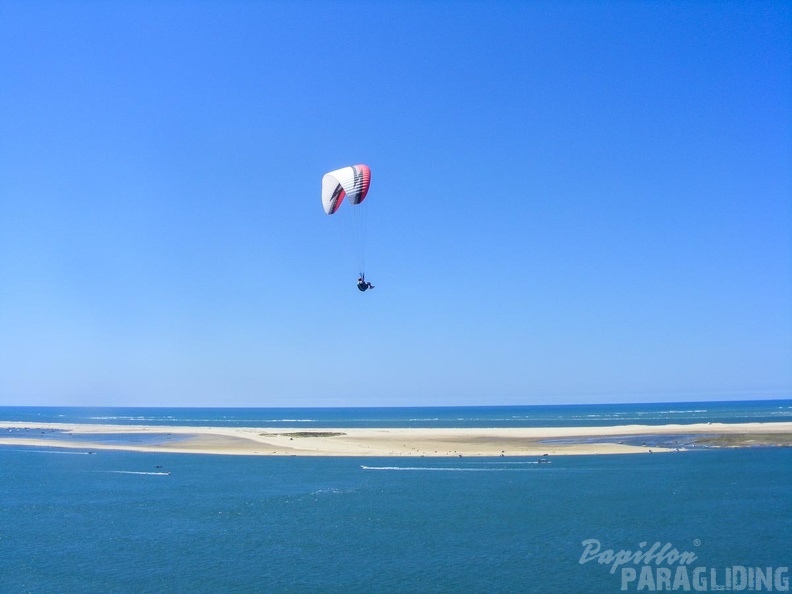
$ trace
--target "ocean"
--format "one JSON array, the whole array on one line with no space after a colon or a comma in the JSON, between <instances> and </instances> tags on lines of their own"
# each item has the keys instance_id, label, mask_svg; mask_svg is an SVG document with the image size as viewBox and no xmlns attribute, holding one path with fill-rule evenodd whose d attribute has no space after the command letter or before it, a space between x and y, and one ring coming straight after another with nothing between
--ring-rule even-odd
<instances>
[{"instance_id":1,"label":"ocean","mask_svg":"<svg viewBox=\"0 0 792 594\"><path fill-rule=\"evenodd\" d=\"M485 406L285 408L97 408L63 407L0 407L0 420L71 423L257 427L298 427L302 429L338 427L356 428L361 427L523 427L606 426L618 424L638 424L659 425L673 423L734 423L792 421L792 400L759 400L750 401L620 404L514 406Z\"/></svg>"},{"instance_id":2,"label":"ocean","mask_svg":"<svg viewBox=\"0 0 792 594\"><path fill-rule=\"evenodd\" d=\"M549 465L525 458L342 458L262 457L71 450L0 445L0 592L525 592L714 591L728 583L729 590L785 591L792 562L792 448L706 449L670 454L554 457ZM376 409L149 409L0 408L0 421L260 426L330 427L335 426L565 426L626 423L790 421L792 400L760 402L550 407L473 407Z\"/></svg>"}]
</instances>

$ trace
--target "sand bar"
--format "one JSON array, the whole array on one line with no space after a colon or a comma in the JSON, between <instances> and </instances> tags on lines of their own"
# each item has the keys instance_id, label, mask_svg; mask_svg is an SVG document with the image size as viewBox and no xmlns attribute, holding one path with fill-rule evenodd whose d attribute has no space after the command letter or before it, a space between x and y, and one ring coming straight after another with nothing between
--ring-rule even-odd
<instances>
[{"instance_id":1,"label":"sand bar","mask_svg":"<svg viewBox=\"0 0 792 594\"><path fill-rule=\"evenodd\" d=\"M325 428L309 430L302 428L272 428L121 425L93 424L42 423L0 421L0 445L73 448L93 450L105 449L151 452L245 455L312 456L403 456L407 457L490 456L522 456L651 453L686 450L701 447L792 446L792 422L723 424L717 423L650 425L628 425L601 427L461 428Z\"/></svg>"}]
</instances>

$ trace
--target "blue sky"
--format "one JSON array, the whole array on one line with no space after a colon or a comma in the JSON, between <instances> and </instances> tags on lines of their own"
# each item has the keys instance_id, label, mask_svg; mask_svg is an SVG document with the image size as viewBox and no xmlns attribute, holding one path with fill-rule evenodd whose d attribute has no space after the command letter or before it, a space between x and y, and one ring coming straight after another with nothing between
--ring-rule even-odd
<instances>
[{"instance_id":1,"label":"blue sky","mask_svg":"<svg viewBox=\"0 0 792 594\"><path fill-rule=\"evenodd\" d=\"M257 2L251 1L151 2L0 2L0 405L344 406L529 404L788 397L792 388L792 10L788 2ZM323 214L319 193L323 173L357 162L372 167L372 184L367 203L366 272L377 289L363 294L355 289L356 263L342 243L336 219Z\"/></svg>"}]
</instances>

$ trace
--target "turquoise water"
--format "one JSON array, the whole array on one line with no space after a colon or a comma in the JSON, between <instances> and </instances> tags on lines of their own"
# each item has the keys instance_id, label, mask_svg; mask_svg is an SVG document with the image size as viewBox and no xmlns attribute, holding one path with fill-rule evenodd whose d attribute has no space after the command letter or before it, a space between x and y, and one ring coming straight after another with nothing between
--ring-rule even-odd
<instances>
[{"instance_id":1,"label":"turquoise water","mask_svg":"<svg viewBox=\"0 0 792 594\"><path fill-rule=\"evenodd\" d=\"M677 550L695 552L698 564L707 568L791 566L789 536L792 532L792 448L725 449L649 455L553 457L551 465L520 458L491 459L242 457L100 451L92 455L76 450L0 446L0 592L619 592L621 577L596 561L580 564L585 539L598 539L603 549L636 550L641 542L671 543Z\"/></svg>"},{"instance_id":2,"label":"turquoise water","mask_svg":"<svg viewBox=\"0 0 792 594\"><path fill-rule=\"evenodd\" d=\"M277 408L88 408L66 407L0 407L0 420L39 422L220 426L325 428L330 427L530 427L557 426L604 426L618 424L655 424L710 422L726 423L792 421L792 399L781 400L675 403L517 406L447 407Z\"/></svg>"}]
</instances>

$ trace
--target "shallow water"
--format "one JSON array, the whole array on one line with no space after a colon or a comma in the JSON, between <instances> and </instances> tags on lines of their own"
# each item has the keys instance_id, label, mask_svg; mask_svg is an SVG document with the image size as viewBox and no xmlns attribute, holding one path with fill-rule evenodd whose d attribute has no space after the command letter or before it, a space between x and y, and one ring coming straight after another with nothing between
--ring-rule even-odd
<instances>
[{"instance_id":1,"label":"shallow water","mask_svg":"<svg viewBox=\"0 0 792 594\"><path fill-rule=\"evenodd\" d=\"M0 591L5 592L319 592L619 592L620 577L596 561L580 564L585 539L598 539L604 548L637 550L641 542L671 543L677 550L694 552L705 567L790 565L788 538L792 528L792 448L717 450L638 456L566 456L551 459L552 464L536 464L536 459L277 458L99 451L95 454L0 446Z\"/></svg>"}]
</instances>

